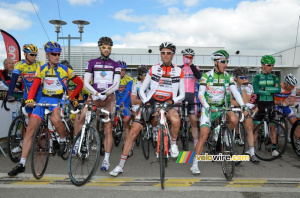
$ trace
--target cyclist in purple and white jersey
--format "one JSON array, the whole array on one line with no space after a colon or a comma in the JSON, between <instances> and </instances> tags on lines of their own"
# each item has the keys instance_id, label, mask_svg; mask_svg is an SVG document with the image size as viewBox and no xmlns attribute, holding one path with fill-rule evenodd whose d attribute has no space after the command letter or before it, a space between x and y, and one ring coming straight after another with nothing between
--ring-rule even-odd
<instances>
[{"instance_id":1,"label":"cyclist in purple and white jersey","mask_svg":"<svg viewBox=\"0 0 300 198\"><path fill-rule=\"evenodd\" d=\"M91 93L91 97L87 100L92 102L97 107L103 107L111 113L115 110L116 97L114 92L119 89L121 68L120 64L109 58L113 44L112 38L106 37L101 37L98 42L98 45L100 49L101 55L99 58L93 59L87 62L84 78L84 85L87 90ZM101 168L102 171L107 171L110 165L109 161L110 153L112 149L113 142L111 121L104 124L105 138L104 142L105 156ZM75 134L77 134L82 127L84 123L87 108L84 108L80 116L76 116L75 127ZM93 78L93 83L94 84L90 85L91 78Z\"/></svg>"},{"instance_id":2,"label":"cyclist in purple and white jersey","mask_svg":"<svg viewBox=\"0 0 300 198\"><path fill-rule=\"evenodd\" d=\"M181 52L183 55L183 62L184 64L180 67L183 69L185 82L185 100L182 102L188 101L189 104L196 103L197 101L197 95L195 95L195 87L197 80L201 78L201 76L199 68L193 64L193 59L195 55L194 49L188 48ZM195 147L198 141L198 133L197 120L198 106L196 105L191 105L193 106L188 106L188 110L189 118L192 129L192 134L194 141L194 147Z\"/></svg>"}]
</instances>

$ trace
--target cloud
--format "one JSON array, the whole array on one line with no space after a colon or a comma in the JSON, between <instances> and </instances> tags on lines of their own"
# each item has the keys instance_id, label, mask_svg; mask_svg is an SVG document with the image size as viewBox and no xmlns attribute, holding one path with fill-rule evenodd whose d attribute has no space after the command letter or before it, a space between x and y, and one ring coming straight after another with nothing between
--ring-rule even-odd
<instances>
[{"instance_id":1,"label":"cloud","mask_svg":"<svg viewBox=\"0 0 300 198\"><path fill-rule=\"evenodd\" d=\"M195 6L201 1L199 0L184 0L183 3L185 6L190 7Z\"/></svg>"},{"instance_id":2,"label":"cloud","mask_svg":"<svg viewBox=\"0 0 300 198\"><path fill-rule=\"evenodd\" d=\"M2 2L0 4L0 28L6 30L21 30L26 29L31 27L32 23L28 15L29 14L34 12L34 10L31 3L27 2L20 2L16 4L10 4ZM35 3L34 5L37 11L39 8Z\"/></svg>"},{"instance_id":3,"label":"cloud","mask_svg":"<svg viewBox=\"0 0 300 198\"><path fill-rule=\"evenodd\" d=\"M179 0L159 0L159 3L161 3L165 6L170 6L175 5L179 3Z\"/></svg>"},{"instance_id":4,"label":"cloud","mask_svg":"<svg viewBox=\"0 0 300 198\"><path fill-rule=\"evenodd\" d=\"M98 0L68 0L68 2L72 5L90 5L97 1ZM98 2L103 3L104 0L101 0Z\"/></svg>"},{"instance_id":5,"label":"cloud","mask_svg":"<svg viewBox=\"0 0 300 198\"><path fill-rule=\"evenodd\" d=\"M6 51L5 46L3 41L0 41L0 53L1 51L0 56L0 69L4 68L3 62L4 60L7 56L6 55Z\"/></svg>"},{"instance_id":6,"label":"cloud","mask_svg":"<svg viewBox=\"0 0 300 198\"><path fill-rule=\"evenodd\" d=\"M122 10L121 10L114 14L113 17L114 19L121 20L127 22L131 22L138 23L146 21L148 17L146 16L139 16L131 15L132 12L133 14L133 9L124 9Z\"/></svg>"},{"instance_id":7,"label":"cloud","mask_svg":"<svg viewBox=\"0 0 300 198\"><path fill-rule=\"evenodd\" d=\"M170 41L177 45L184 45L208 47L212 46L229 48L230 49L248 49L277 51L294 46L300 7L300 0L287 0L283 1L277 0L260 0L258 1L244 1L238 4L236 9L208 8L192 13L186 13L174 7L168 8L168 13L157 17L148 18L148 21L142 22L141 26L149 31L137 33L128 33L124 36L118 36L117 41L122 44L139 47L144 47L150 45L158 45L164 41ZM124 18L129 17L134 14L132 12L125 14ZM146 16L134 16L138 19Z\"/></svg>"}]
</instances>

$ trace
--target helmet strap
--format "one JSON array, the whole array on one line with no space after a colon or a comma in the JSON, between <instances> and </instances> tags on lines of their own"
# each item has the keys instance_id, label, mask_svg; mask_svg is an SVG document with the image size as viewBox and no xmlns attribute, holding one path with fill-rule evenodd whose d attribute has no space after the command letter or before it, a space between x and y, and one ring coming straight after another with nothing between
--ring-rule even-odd
<instances>
[{"instance_id":1,"label":"helmet strap","mask_svg":"<svg viewBox=\"0 0 300 198\"><path fill-rule=\"evenodd\" d=\"M29 65L33 64L35 62L32 62L27 58L28 54L26 52L25 59L28 63L29 61Z\"/></svg>"},{"instance_id":2,"label":"helmet strap","mask_svg":"<svg viewBox=\"0 0 300 198\"><path fill-rule=\"evenodd\" d=\"M109 56L105 56L101 53L100 59L106 61L109 59Z\"/></svg>"}]
</instances>

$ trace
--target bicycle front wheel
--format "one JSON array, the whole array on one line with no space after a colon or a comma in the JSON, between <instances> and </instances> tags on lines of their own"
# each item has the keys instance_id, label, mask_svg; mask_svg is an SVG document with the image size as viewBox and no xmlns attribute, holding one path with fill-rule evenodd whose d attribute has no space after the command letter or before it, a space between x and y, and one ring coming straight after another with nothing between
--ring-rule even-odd
<instances>
[{"instance_id":1,"label":"bicycle front wheel","mask_svg":"<svg viewBox=\"0 0 300 198\"><path fill-rule=\"evenodd\" d=\"M277 156L273 155L272 150L273 143L271 142L270 133L270 131L267 136L265 136L264 127L264 122L261 122L254 130L254 137L255 141L254 145L255 149L255 155L260 159L266 161L271 161L276 159L282 156L285 152L287 144L287 133L283 126L279 122L273 121L269 123L268 124L268 130L270 125L274 125L275 126L276 136L277 136L276 141L276 150L277 150L279 154Z\"/></svg>"},{"instance_id":2,"label":"bicycle front wheel","mask_svg":"<svg viewBox=\"0 0 300 198\"><path fill-rule=\"evenodd\" d=\"M164 126L160 126L158 133L160 139L159 142L159 156L160 172L161 188L162 189L164 189L165 171L165 160L164 149L165 151L164 144Z\"/></svg>"},{"instance_id":3,"label":"bicycle front wheel","mask_svg":"<svg viewBox=\"0 0 300 198\"><path fill-rule=\"evenodd\" d=\"M25 134L26 129L24 124L25 120L21 117L23 116L19 116L14 119L9 128L8 135L8 139L7 137L8 143L8 153L11 160L12 161L16 163L20 161L20 159L22 151L21 142L23 141L23 137Z\"/></svg>"},{"instance_id":4,"label":"bicycle front wheel","mask_svg":"<svg viewBox=\"0 0 300 198\"><path fill-rule=\"evenodd\" d=\"M67 143L67 152L63 155L61 156L63 160L67 160L69 158L70 150L71 147L73 143L74 135L74 127L72 122L70 121L72 120L68 120L65 124L65 135Z\"/></svg>"},{"instance_id":5,"label":"bicycle front wheel","mask_svg":"<svg viewBox=\"0 0 300 198\"><path fill-rule=\"evenodd\" d=\"M238 126L235 131L236 133L233 135L235 136L234 141L234 155L243 155L245 154L246 138L246 131L245 127L243 123L239 122L238 125ZM241 162L242 161L237 161L236 160L235 165L239 165ZM238 138L237 139L237 134L240 137Z\"/></svg>"},{"instance_id":6,"label":"bicycle front wheel","mask_svg":"<svg viewBox=\"0 0 300 198\"><path fill-rule=\"evenodd\" d=\"M36 179L38 179L42 178L46 170L48 164L49 156L49 150L50 144L49 146L51 135L48 130L48 128L45 124L44 122L40 122L38 126L35 131L33 140L32 144L31 157L31 169L33 174Z\"/></svg>"},{"instance_id":7,"label":"bicycle front wheel","mask_svg":"<svg viewBox=\"0 0 300 198\"><path fill-rule=\"evenodd\" d=\"M140 140L142 148L142 149L145 159L149 159L150 149L150 133L149 129L148 124L147 124L143 126L143 128L140 133Z\"/></svg>"},{"instance_id":8,"label":"bicycle front wheel","mask_svg":"<svg viewBox=\"0 0 300 198\"><path fill-rule=\"evenodd\" d=\"M100 155L100 138L98 132L92 127L87 128L82 141L80 150L78 149L82 131L79 132L74 141L70 153L69 162L68 167L69 165L69 176L72 183L77 186L81 186L88 182L94 173L99 163Z\"/></svg>"},{"instance_id":9,"label":"bicycle front wheel","mask_svg":"<svg viewBox=\"0 0 300 198\"><path fill-rule=\"evenodd\" d=\"M119 119L116 126L113 127L113 137L115 146L118 147L122 139L123 131L123 125L120 119L119 117Z\"/></svg>"},{"instance_id":10,"label":"bicycle front wheel","mask_svg":"<svg viewBox=\"0 0 300 198\"><path fill-rule=\"evenodd\" d=\"M233 142L232 133L228 125L226 124L220 128L221 142L221 146L222 154L225 155L230 156L231 159L233 155L233 149L234 145ZM228 181L232 180L234 174L235 166L235 162L233 161L229 161L228 159L224 159L221 163L223 172L225 177Z\"/></svg>"},{"instance_id":11,"label":"bicycle front wheel","mask_svg":"<svg viewBox=\"0 0 300 198\"><path fill-rule=\"evenodd\" d=\"M300 157L300 141L299 137L300 133L300 120L298 120L292 125L290 137L291 139L291 143L294 151L297 156Z\"/></svg>"}]
</instances>

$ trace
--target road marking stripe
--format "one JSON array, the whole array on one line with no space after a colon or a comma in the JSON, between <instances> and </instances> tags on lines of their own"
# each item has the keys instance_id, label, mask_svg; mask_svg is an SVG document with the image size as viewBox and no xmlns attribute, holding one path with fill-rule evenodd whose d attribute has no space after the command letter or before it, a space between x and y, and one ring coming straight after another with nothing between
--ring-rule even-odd
<instances>
[{"instance_id":1,"label":"road marking stripe","mask_svg":"<svg viewBox=\"0 0 300 198\"><path fill-rule=\"evenodd\" d=\"M96 181L91 181L85 185L89 186L118 186L124 183L129 181L133 181L133 179L129 178L102 178L104 179L100 179Z\"/></svg>"},{"instance_id":2,"label":"road marking stripe","mask_svg":"<svg viewBox=\"0 0 300 198\"><path fill-rule=\"evenodd\" d=\"M186 187L190 186L196 182L200 182L202 180L200 179L168 179L166 180L165 181L165 186L167 186L172 187L170 186L177 187ZM158 187L162 184L159 183L152 186L156 186Z\"/></svg>"},{"instance_id":3,"label":"road marking stripe","mask_svg":"<svg viewBox=\"0 0 300 198\"><path fill-rule=\"evenodd\" d=\"M266 180L257 180L253 179L253 180L240 179L236 179L232 181L227 185L225 186L228 187L261 187L268 181Z\"/></svg>"}]
</instances>

